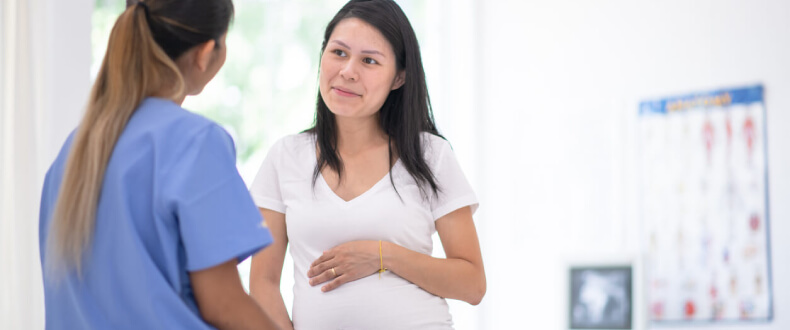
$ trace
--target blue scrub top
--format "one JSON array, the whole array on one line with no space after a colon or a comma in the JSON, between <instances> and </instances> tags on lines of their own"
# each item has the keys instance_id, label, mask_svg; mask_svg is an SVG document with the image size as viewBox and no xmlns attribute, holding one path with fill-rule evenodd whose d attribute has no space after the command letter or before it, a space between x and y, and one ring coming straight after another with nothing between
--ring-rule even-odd
<instances>
[{"instance_id":1,"label":"blue scrub top","mask_svg":"<svg viewBox=\"0 0 790 330\"><path fill-rule=\"evenodd\" d=\"M206 118L188 111L168 100L147 97L130 119L115 147L107 167L99 200L92 245L84 252L82 278L71 272L55 283L44 270L44 285L47 329L212 329L200 318L188 273L212 267L236 258L242 260L271 243L272 238L236 169L235 147L231 138L221 127ZM74 133L71 134L46 175L42 196L40 215L40 247L42 266L47 262L46 238Z\"/></svg>"}]
</instances>

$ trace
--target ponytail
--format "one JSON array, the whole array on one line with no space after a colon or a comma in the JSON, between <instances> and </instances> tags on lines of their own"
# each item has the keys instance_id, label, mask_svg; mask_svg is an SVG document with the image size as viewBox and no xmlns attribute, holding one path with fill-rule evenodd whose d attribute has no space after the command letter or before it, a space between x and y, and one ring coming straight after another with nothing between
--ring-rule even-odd
<instances>
[{"instance_id":1,"label":"ponytail","mask_svg":"<svg viewBox=\"0 0 790 330\"><path fill-rule=\"evenodd\" d=\"M175 63L156 42L149 26L149 10L146 4L139 3L129 6L120 16L112 29L106 54L91 92L86 111L77 130L67 161L46 245L48 257L46 267L48 271L58 274L73 268L81 275L83 255L92 242L98 203L105 173L113 149L131 116L146 96L156 96L175 99L184 93L185 85L182 75Z\"/></svg>"}]
</instances>

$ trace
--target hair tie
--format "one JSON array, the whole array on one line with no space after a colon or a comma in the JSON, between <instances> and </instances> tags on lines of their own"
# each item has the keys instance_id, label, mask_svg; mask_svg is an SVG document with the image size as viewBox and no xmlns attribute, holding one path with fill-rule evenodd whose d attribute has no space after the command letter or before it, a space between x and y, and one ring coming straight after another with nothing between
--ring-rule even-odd
<instances>
[{"instance_id":1,"label":"hair tie","mask_svg":"<svg viewBox=\"0 0 790 330\"><path fill-rule=\"evenodd\" d=\"M150 15L150 9L148 5L143 1L139 1L138 0L137 5L142 7L144 10L146 17L149 17Z\"/></svg>"}]
</instances>

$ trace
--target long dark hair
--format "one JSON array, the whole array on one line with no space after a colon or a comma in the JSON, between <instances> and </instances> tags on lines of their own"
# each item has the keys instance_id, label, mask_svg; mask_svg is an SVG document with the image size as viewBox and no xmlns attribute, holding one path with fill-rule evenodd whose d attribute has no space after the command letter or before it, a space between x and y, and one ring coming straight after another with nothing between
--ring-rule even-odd
<instances>
[{"instance_id":1,"label":"long dark hair","mask_svg":"<svg viewBox=\"0 0 790 330\"><path fill-rule=\"evenodd\" d=\"M233 5L231 0L146 0L142 1L127 1L127 8L118 18L111 32L106 53L89 98L86 111L77 130L66 164L47 243L48 255L47 262L48 272L56 276L73 267L79 273L81 268L83 252L91 243L95 225L95 217L105 171L115 145L133 113L146 96L156 96L178 98L185 90L185 81L174 61L189 49L213 39L218 41L227 30L233 15Z\"/></svg>"},{"instance_id":2,"label":"long dark hair","mask_svg":"<svg viewBox=\"0 0 790 330\"><path fill-rule=\"evenodd\" d=\"M403 86L390 92L379 112L380 125L390 139L389 157L390 167L392 167L392 143L396 146L401 162L409 173L416 181L423 196L427 196L426 187L436 196L440 190L434 175L424 159L421 135L424 131L441 137L434 122L419 46L415 33L408 19L400 7L393 0L351 0L339 11L329 23L325 31L321 54L322 55L336 25L346 18L358 18L376 28L390 43L396 57L396 66L398 71L405 70L405 82ZM335 117L318 92L316 114L314 126L306 131L315 135L319 150L317 162L313 177L313 186L324 166L328 166L342 176L343 164L337 149L337 130ZM390 170L390 182L395 186Z\"/></svg>"}]
</instances>

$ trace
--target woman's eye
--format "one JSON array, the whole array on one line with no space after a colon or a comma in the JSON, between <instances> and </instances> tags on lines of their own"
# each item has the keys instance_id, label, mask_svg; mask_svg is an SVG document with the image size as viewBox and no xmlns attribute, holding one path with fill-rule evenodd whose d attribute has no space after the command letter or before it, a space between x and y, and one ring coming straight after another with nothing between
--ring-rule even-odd
<instances>
[{"instance_id":1,"label":"woman's eye","mask_svg":"<svg viewBox=\"0 0 790 330\"><path fill-rule=\"evenodd\" d=\"M364 63L369 64L377 64L379 63L375 60L371 58L365 58L363 61Z\"/></svg>"},{"instance_id":2,"label":"woman's eye","mask_svg":"<svg viewBox=\"0 0 790 330\"><path fill-rule=\"evenodd\" d=\"M338 50L334 50L333 53L337 55L342 57L346 55L346 53L342 50L336 49Z\"/></svg>"}]
</instances>

